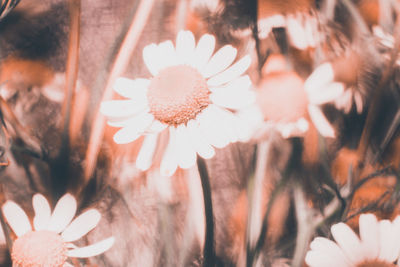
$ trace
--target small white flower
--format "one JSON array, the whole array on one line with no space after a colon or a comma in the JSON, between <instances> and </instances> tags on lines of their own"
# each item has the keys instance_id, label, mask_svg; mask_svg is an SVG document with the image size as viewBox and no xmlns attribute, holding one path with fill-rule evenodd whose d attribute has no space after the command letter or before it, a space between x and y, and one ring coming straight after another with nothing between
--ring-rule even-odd
<instances>
[{"instance_id":1,"label":"small white flower","mask_svg":"<svg viewBox=\"0 0 400 267\"><path fill-rule=\"evenodd\" d=\"M355 86L353 87L346 88L341 96L334 100L335 107L340 110L342 110L346 113L349 113L354 103L356 108L357 113L362 113L364 106L364 100L361 91Z\"/></svg>"},{"instance_id":2,"label":"small white flower","mask_svg":"<svg viewBox=\"0 0 400 267\"><path fill-rule=\"evenodd\" d=\"M1 207L5 218L11 228L17 237L13 244L11 256L14 265L18 267L67 266L71 266L67 261L68 257L86 258L98 255L109 249L114 244L114 236L91 245L83 247L77 247L71 243L79 239L96 227L101 217L100 213L95 209L89 209L73 220L77 208L77 204L75 198L69 194L64 195L57 203L52 214L49 203L44 196L40 194L33 195L32 202L35 214L33 221L33 231L30 221L28 217L21 207L12 201L8 201Z\"/></svg>"},{"instance_id":3,"label":"small white flower","mask_svg":"<svg viewBox=\"0 0 400 267\"><path fill-rule=\"evenodd\" d=\"M385 220L378 221L374 214L361 214L359 220L359 237L349 226L344 223L335 224L331 228L332 235L336 242L330 240L322 237L317 237L311 242L310 246L311 250L307 254L305 260L310 267L334 267L338 266L345 267L387 266L385 267L396 266L394 262L398 261L400 250L400 217L398 217L392 222Z\"/></svg>"},{"instance_id":4,"label":"small white flower","mask_svg":"<svg viewBox=\"0 0 400 267\"><path fill-rule=\"evenodd\" d=\"M259 88L257 100L265 121L263 128L269 129L273 128L278 130L284 138L302 135L309 129L309 120L313 123L322 136L332 138L336 136L333 128L321 110L319 106L333 101L343 93L344 87L342 83L334 82L334 75L333 70L330 64L325 63L316 68L312 74L304 81L295 72L275 72L270 74L265 77Z\"/></svg>"},{"instance_id":5,"label":"small white flower","mask_svg":"<svg viewBox=\"0 0 400 267\"><path fill-rule=\"evenodd\" d=\"M160 133L167 129L169 133L169 140L161 161L161 174L165 176L171 176L178 167L189 168L196 163L196 154L207 159L213 157L215 152L213 147L222 148L232 142L244 141L250 138L246 123L236 112L246 109L255 102L255 94L250 90L251 82L249 76L243 74L250 65L250 56L245 56L232 65L236 57L237 50L230 45L225 45L212 56L215 46L215 37L208 34L203 35L196 46L194 35L189 31L180 31L177 36L175 48L170 40L157 44L150 44L143 49L143 60L154 78L132 80L124 78L117 79L114 88L117 93L129 99L107 101L102 103L101 112L108 117L108 124L115 127L123 127L114 136L114 141L120 145L134 141L141 136L145 136L141 149L136 160L136 166L143 171L151 167L159 139Z\"/></svg>"},{"instance_id":6,"label":"small white flower","mask_svg":"<svg viewBox=\"0 0 400 267\"><path fill-rule=\"evenodd\" d=\"M259 37L262 39L267 38L272 29L277 28L286 28L288 37L291 44L298 49L303 50L309 48L315 48L317 44L321 42L322 36L319 32L318 27L319 27L317 18L304 13L299 12L294 14L289 14L285 16L280 14L278 15L269 16L263 19L259 20L258 24L259 32Z\"/></svg>"}]
</instances>

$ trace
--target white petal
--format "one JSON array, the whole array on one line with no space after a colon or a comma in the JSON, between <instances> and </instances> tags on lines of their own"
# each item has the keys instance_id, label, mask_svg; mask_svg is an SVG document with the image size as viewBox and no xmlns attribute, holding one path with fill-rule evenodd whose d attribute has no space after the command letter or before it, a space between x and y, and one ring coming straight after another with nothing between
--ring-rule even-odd
<instances>
[{"instance_id":1,"label":"white petal","mask_svg":"<svg viewBox=\"0 0 400 267\"><path fill-rule=\"evenodd\" d=\"M67 193L58 201L51 217L50 220L47 230L52 231L59 233L65 229L72 220L75 214L77 208L77 204L76 200L71 194Z\"/></svg>"},{"instance_id":2,"label":"white petal","mask_svg":"<svg viewBox=\"0 0 400 267\"><path fill-rule=\"evenodd\" d=\"M100 110L101 113L109 118L111 121L120 118L125 118L136 114L144 110L147 106L147 102L130 100L113 100L109 101L105 101L101 103Z\"/></svg>"},{"instance_id":3,"label":"white petal","mask_svg":"<svg viewBox=\"0 0 400 267\"><path fill-rule=\"evenodd\" d=\"M222 86L214 87L210 87L210 91L213 92L222 91L226 94L229 95L232 91L243 90L248 90L252 84L250 77L248 75L244 75L244 76L239 77Z\"/></svg>"},{"instance_id":4,"label":"white petal","mask_svg":"<svg viewBox=\"0 0 400 267\"><path fill-rule=\"evenodd\" d=\"M315 251L308 251L305 258L305 262L306 262L308 266L313 267L333 267L342 266L340 265L335 265L334 261L333 263L332 261L330 256L329 258L329 254L327 255L324 253L319 252Z\"/></svg>"},{"instance_id":5,"label":"white petal","mask_svg":"<svg viewBox=\"0 0 400 267\"><path fill-rule=\"evenodd\" d=\"M307 79L304 84L304 86L305 90L309 93L311 93L316 90L320 89L320 87L324 85L333 81L334 79L334 71L332 65L329 63L324 63L316 68L313 72Z\"/></svg>"},{"instance_id":6,"label":"white petal","mask_svg":"<svg viewBox=\"0 0 400 267\"><path fill-rule=\"evenodd\" d=\"M215 54L210 60L204 68L200 70L200 71L206 79L207 78L212 76L226 69L234 60L236 56L237 52L237 50L230 45L225 45L225 46L218 50Z\"/></svg>"},{"instance_id":7,"label":"white petal","mask_svg":"<svg viewBox=\"0 0 400 267\"><path fill-rule=\"evenodd\" d=\"M222 148L229 144L229 138L227 138L225 133L226 129L224 129L219 120L216 119L212 108L210 108L211 104L209 107L205 109L197 116L197 120L199 124L199 129L202 136L204 136L207 142L217 148Z\"/></svg>"},{"instance_id":8,"label":"white petal","mask_svg":"<svg viewBox=\"0 0 400 267\"><path fill-rule=\"evenodd\" d=\"M264 19L260 19L258 22L258 27L259 31L258 36L259 34L259 38L264 39L267 37L273 28L278 28L285 27L286 25L286 21L283 15L274 15Z\"/></svg>"},{"instance_id":9,"label":"white petal","mask_svg":"<svg viewBox=\"0 0 400 267\"><path fill-rule=\"evenodd\" d=\"M178 166L185 169L189 168L195 165L196 163L196 152L193 147L189 139L189 137L187 129L185 125L183 124L182 124L177 127L176 132L177 147L178 159Z\"/></svg>"},{"instance_id":10,"label":"white petal","mask_svg":"<svg viewBox=\"0 0 400 267\"><path fill-rule=\"evenodd\" d=\"M316 47L317 41L316 34L316 27L315 27L317 22L314 20L310 18L307 18L305 22L304 28L305 32L305 36L307 44L307 46L312 47Z\"/></svg>"},{"instance_id":11,"label":"white petal","mask_svg":"<svg viewBox=\"0 0 400 267\"><path fill-rule=\"evenodd\" d=\"M210 86L219 86L227 82L231 81L235 79L244 73L249 67L251 63L251 59L249 55L247 55L238 61L233 65L221 73L216 75L208 80L207 83Z\"/></svg>"},{"instance_id":12,"label":"white petal","mask_svg":"<svg viewBox=\"0 0 400 267\"><path fill-rule=\"evenodd\" d=\"M225 135L229 142L237 142L238 140L238 134L236 126L237 126L237 120L235 116L231 112L224 109L215 105L210 105L216 121L219 121L223 129L224 129ZM214 129L210 129L210 131L214 131Z\"/></svg>"},{"instance_id":13,"label":"white petal","mask_svg":"<svg viewBox=\"0 0 400 267\"><path fill-rule=\"evenodd\" d=\"M12 201L8 201L2 206L2 210L5 217L9 225L17 236L19 237L32 230L31 225L28 218L26 214L23 210L19 205Z\"/></svg>"},{"instance_id":14,"label":"white petal","mask_svg":"<svg viewBox=\"0 0 400 267\"><path fill-rule=\"evenodd\" d=\"M86 211L79 216L71 222L71 224L65 229L61 235L64 241L67 242L71 242L77 240L85 235L90 231L96 227L99 222L101 218L101 214L95 209L91 209Z\"/></svg>"},{"instance_id":15,"label":"white petal","mask_svg":"<svg viewBox=\"0 0 400 267\"><path fill-rule=\"evenodd\" d=\"M350 266L350 263L343 251L336 243L326 238L318 237L311 242L310 247L315 252L323 254L328 255L331 261L334 260L335 265L333 266Z\"/></svg>"},{"instance_id":16,"label":"white petal","mask_svg":"<svg viewBox=\"0 0 400 267\"><path fill-rule=\"evenodd\" d=\"M202 157L206 159L212 158L215 154L215 150L214 149L205 139L200 133L199 127L197 121L195 120L190 120L187 124L187 129L189 137L190 140L192 145L198 154Z\"/></svg>"},{"instance_id":17,"label":"white petal","mask_svg":"<svg viewBox=\"0 0 400 267\"><path fill-rule=\"evenodd\" d=\"M309 105L308 107L308 111L312 121L315 126L321 135L325 137L329 137L334 138L335 136L335 132L333 128L322 112L319 107L313 105Z\"/></svg>"},{"instance_id":18,"label":"white petal","mask_svg":"<svg viewBox=\"0 0 400 267\"><path fill-rule=\"evenodd\" d=\"M68 257L86 258L89 257L95 256L101 254L106 251L112 247L115 241L115 237L111 237L91 245L71 250L68 251Z\"/></svg>"},{"instance_id":19,"label":"white petal","mask_svg":"<svg viewBox=\"0 0 400 267\"><path fill-rule=\"evenodd\" d=\"M222 107L233 109L240 109L248 106L254 103L256 98L255 92L245 89L241 89L237 90L233 90L229 93L225 92L228 90L216 90L212 93L209 95L211 101L216 104Z\"/></svg>"},{"instance_id":20,"label":"white petal","mask_svg":"<svg viewBox=\"0 0 400 267\"><path fill-rule=\"evenodd\" d=\"M177 65L178 63L177 55L174 47L172 41L168 40L163 42L158 45L159 51L161 57L160 60L160 64L159 68L160 70L167 67Z\"/></svg>"},{"instance_id":21,"label":"white petal","mask_svg":"<svg viewBox=\"0 0 400 267\"><path fill-rule=\"evenodd\" d=\"M142 101L145 97L146 99L147 89L150 83L150 80L146 79L137 79L133 80L126 78L121 77L117 78L114 84L113 89L120 95L124 97L133 99L137 101Z\"/></svg>"},{"instance_id":22,"label":"white petal","mask_svg":"<svg viewBox=\"0 0 400 267\"><path fill-rule=\"evenodd\" d=\"M161 163L160 170L161 175L166 176L170 176L174 174L178 166L178 160L176 141L177 143L176 136L176 131L174 127L169 127L169 141L165 151L163 155Z\"/></svg>"},{"instance_id":23,"label":"white petal","mask_svg":"<svg viewBox=\"0 0 400 267\"><path fill-rule=\"evenodd\" d=\"M127 126L121 129L113 136L113 140L118 144L126 144L132 142L142 135L146 128L150 126L154 119L154 116L151 114L146 112L132 118L129 122L129 126Z\"/></svg>"},{"instance_id":24,"label":"white petal","mask_svg":"<svg viewBox=\"0 0 400 267\"><path fill-rule=\"evenodd\" d=\"M147 117L149 113L149 109L147 108L146 108L137 113L137 114L126 117L116 118L109 118L109 120L107 122L108 125L114 127L127 127L132 126L138 123L138 121L141 122L143 117Z\"/></svg>"},{"instance_id":25,"label":"white petal","mask_svg":"<svg viewBox=\"0 0 400 267\"><path fill-rule=\"evenodd\" d=\"M378 256L379 250L379 233L378 222L376 218L373 214L361 214L359 220L359 230L363 248L365 256L370 259L374 259Z\"/></svg>"},{"instance_id":26,"label":"white petal","mask_svg":"<svg viewBox=\"0 0 400 267\"><path fill-rule=\"evenodd\" d=\"M357 113L362 113L363 107L363 100L362 96L360 92L356 91L354 94L354 99L356 106Z\"/></svg>"},{"instance_id":27,"label":"white petal","mask_svg":"<svg viewBox=\"0 0 400 267\"><path fill-rule=\"evenodd\" d=\"M289 38L294 46L299 49L302 50L306 49L308 47L305 30L304 28L297 19L291 16L290 15L287 19L287 27Z\"/></svg>"},{"instance_id":28,"label":"white petal","mask_svg":"<svg viewBox=\"0 0 400 267\"><path fill-rule=\"evenodd\" d=\"M379 222L379 239L380 247L379 256L378 258L384 261L390 262L394 262L399 255L398 244L399 236L394 234L392 223L388 220L383 220Z\"/></svg>"},{"instance_id":29,"label":"white petal","mask_svg":"<svg viewBox=\"0 0 400 267\"><path fill-rule=\"evenodd\" d=\"M35 194L33 197L32 201L35 214L34 221L33 220L34 229L37 231L46 229L50 220L51 214L51 209L49 204L47 200L43 195L39 194Z\"/></svg>"},{"instance_id":30,"label":"white petal","mask_svg":"<svg viewBox=\"0 0 400 267\"><path fill-rule=\"evenodd\" d=\"M345 254L350 261L355 264L361 260L362 260L364 256L360 241L357 236L349 226L343 223L339 223L331 226L331 231L334 238Z\"/></svg>"},{"instance_id":31,"label":"white petal","mask_svg":"<svg viewBox=\"0 0 400 267\"><path fill-rule=\"evenodd\" d=\"M158 134L150 134L145 137L142 145L136 160L136 167L140 170L144 171L148 169L149 169L152 164L154 153L157 146L158 136Z\"/></svg>"},{"instance_id":32,"label":"white petal","mask_svg":"<svg viewBox=\"0 0 400 267\"><path fill-rule=\"evenodd\" d=\"M143 48L143 59L148 69L153 76L155 76L159 73L161 63L160 62L160 57L157 45L153 43Z\"/></svg>"},{"instance_id":33,"label":"white petal","mask_svg":"<svg viewBox=\"0 0 400 267\"><path fill-rule=\"evenodd\" d=\"M344 91L344 85L341 83L336 82L332 82L325 86L320 88L318 91L312 91L314 92L308 94L310 104L321 105L333 101L342 95Z\"/></svg>"},{"instance_id":34,"label":"white petal","mask_svg":"<svg viewBox=\"0 0 400 267\"><path fill-rule=\"evenodd\" d=\"M167 128L167 124L161 122L155 119L146 131L146 133L151 133L149 134L155 133L159 133L165 129Z\"/></svg>"},{"instance_id":35,"label":"white petal","mask_svg":"<svg viewBox=\"0 0 400 267\"><path fill-rule=\"evenodd\" d=\"M204 34L200 39L194 52L193 57L189 63L190 65L199 70L203 68L209 61L213 52L214 52L215 44L215 37L209 34Z\"/></svg>"},{"instance_id":36,"label":"white petal","mask_svg":"<svg viewBox=\"0 0 400 267\"><path fill-rule=\"evenodd\" d=\"M180 31L177 36L176 43L176 51L178 59L179 64L185 64L189 62L192 59L195 47L195 40L192 32L190 31Z\"/></svg>"}]
</instances>

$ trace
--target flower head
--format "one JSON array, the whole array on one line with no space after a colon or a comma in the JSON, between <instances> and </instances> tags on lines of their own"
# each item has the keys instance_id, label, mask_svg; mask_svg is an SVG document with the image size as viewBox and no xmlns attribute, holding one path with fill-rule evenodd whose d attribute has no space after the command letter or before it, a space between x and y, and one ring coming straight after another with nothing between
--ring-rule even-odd
<instances>
[{"instance_id":1,"label":"flower head","mask_svg":"<svg viewBox=\"0 0 400 267\"><path fill-rule=\"evenodd\" d=\"M102 103L101 108L102 113L108 117L108 124L115 127L123 127L114 136L114 141L119 144L129 143L144 135L144 140L136 161L136 166L143 171L149 169L153 163L160 133L167 129L169 136L169 141L161 161L161 173L168 176L173 174L178 166L182 168L189 168L195 164L197 154L205 158L210 158L215 154L214 147L221 148L232 142L247 140L250 136L245 124L243 117L238 115L239 111L251 106L255 100L254 93L250 90L251 84L250 78L243 74L248 68L250 64L250 56L245 56L232 65L236 57L237 50L230 45L225 45L213 55L215 44L214 36L207 34L203 35L196 46L194 35L189 31L180 31L177 36L175 48L172 41L166 41L159 44L150 44L143 49L143 59L148 69L153 76L151 79L138 79L132 80L124 78L117 79L114 88L117 93L129 99L107 101Z\"/></svg>"},{"instance_id":2,"label":"flower head","mask_svg":"<svg viewBox=\"0 0 400 267\"><path fill-rule=\"evenodd\" d=\"M33 221L33 230L29 219L26 214L19 205L12 201L7 201L2 207L3 213L7 222L17 237L12 246L11 257L14 264L21 267L62 266L68 266L67 261L68 257L73 257L84 258L98 255L109 249L114 244L114 238L112 237L88 246L79 248L71 243L81 238L94 228L100 220L101 216L99 212L95 209L89 209L73 220L77 208L77 204L75 198L69 194L64 195L57 203L53 212L51 213L50 205L44 196L40 194L35 194L32 201L35 214Z\"/></svg>"},{"instance_id":3,"label":"flower head","mask_svg":"<svg viewBox=\"0 0 400 267\"><path fill-rule=\"evenodd\" d=\"M372 266L376 267L385 266L396 266L395 263L399 264L398 259L400 251L400 244L398 241L400 237L400 217L398 217L392 222L388 220L384 220L378 221L374 214L362 214L359 219L359 229L360 237L347 225L343 223L334 224L331 228L331 232L336 242L330 240L322 237L318 237L313 240L310 245L311 250L307 254L305 259L307 264L311 267L339 266L348 267L363 267Z\"/></svg>"},{"instance_id":4,"label":"flower head","mask_svg":"<svg viewBox=\"0 0 400 267\"><path fill-rule=\"evenodd\" d=\"M330 102L334 100L343 93L344 88L342 83L334 82L334 75L330 64L322 64L314 70L314 71L305 81L294 72L286 71L275 71L265 76L262 82L259 86L257 101L268 127L274 126L285 138L301 135L308 130L310 120L321 134L326 137L334 137L335 135L333 128L320 109L320 105Z\"/></svg>"}]
</instances>

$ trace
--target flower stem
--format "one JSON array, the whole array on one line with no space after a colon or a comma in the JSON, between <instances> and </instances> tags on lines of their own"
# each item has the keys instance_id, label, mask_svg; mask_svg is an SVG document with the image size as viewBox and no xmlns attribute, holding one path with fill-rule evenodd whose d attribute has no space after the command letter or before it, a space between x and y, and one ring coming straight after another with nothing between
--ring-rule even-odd
<instances>
[{"instance_id":1,"label":"flower stem","mask_svg":"<svg viewBox=\"0 0 400 267\"><path fill-rule=\"evenodd\" d=\"M212 197L209 177L205 161L204 159L198 156L197 159L197 164L200 176L202 187L204 203L205 219L206 224L205 239L203 251L203 255L204 257L203 262L203 266L210 267L215 266L214 236L214 222L212 201Z\"/></svg>"}]
</instances>

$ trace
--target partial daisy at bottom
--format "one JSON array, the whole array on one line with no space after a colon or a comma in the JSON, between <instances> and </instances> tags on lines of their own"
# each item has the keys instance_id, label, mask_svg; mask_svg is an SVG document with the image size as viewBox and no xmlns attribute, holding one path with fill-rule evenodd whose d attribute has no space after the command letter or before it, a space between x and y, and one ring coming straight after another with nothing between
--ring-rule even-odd
<instances>
[{"instance_id":1,"label":"partial daisy at bottom","mask_svg":"<svg viewBox=\"0 0 400 267\"><path fill-rule=\"evenodd\" d=\"M68 258L86 258L98 255L108 250L114 243L114 237L110 237L94 244L82 247L75 246L72 242L76 241L85 235L97 226L101 218L100 213L95 209L89 209L77 217L73 221L77 208L77 204L75 198L69 194L64 195L57 203L52 213L49 203L46 198L41 194L37 194L33 196L32 202L35 214L33 220L33 229L28 217L22 208L13 201L8 201L1 207L6 221L16 235L16 239L13 242L11 256L13 262L13 266L20 267L41 267L45 266L60 267L64 267L73 266L68 262Z\"/></svg>"},{"instance_id":2,"label":"partial daisy at bottom","mask_svg":"<svg viewBox=\"0 0 400 267\"><path fill-rule=\"evenodd\" d=\"M332 102L343 94L344 90L344 84L334 81L334 73L330 63L324 63L315 69L305 81L298 74L293 71L274 69L266 74L261 82L258 86L257 95L257 103L261 114L265 121L257 132L257 135L261 135L270 129L276 129L285 138L297 136L302 136L309 128L310 121L322 136L331 138L335 137L335 130L326 117L321 109L322 105Z\"/></svg>"},{"instance_id":3,"label":"partial daisy at bottom","mask_svg":"<svg viewBox=\"0 0 400 267\"><path fill-rule=\"evenodd\" d=\"M400 248L400 215L394 221L384 220L378 221L374 214L362 214L359 218L359 236L345 223L334 224L331 228L332 235L336 242L323 237L317 237L311 242L310 246L311 250L307 252L305 260L309 267L335 267L339 266L344 267L383 267L400 266L399 258Z\"/></svg>"},{"instance_id":4,"label":"partial daisy at bottom","mask_svg":"<svg viewBox=\"0 0 400 267\"><path fill-rule=\"evenodd\" d=\"M248 125L247 119L251 114L255 98L254 92L250 88L252 84L249 76L244 74L250 65L251 61L248 55L234 62L237 54L237 49L229 45L225 45L213 54L215 47L215 37L209 34L202 35L196 46L194 35L189 31L180 31L177 36L175 46L170 40L157 44L150 44L143 49L143 56L144 62L153 77L149 79L140 78L132 80L125 78L118 78L114 85L114 90L120 95L128 99L106 101L101 104L101 112L107 116L109 125L115 127L123 127L113 136L115 143L124 144L132 142L144 135L143 143L136 159L137 168L144 171L148 169L154 164L160 141L160 134L168 133L169 139L165 149L161 149L162 157L160 165L160 173L165 176L172 176L178 167L186 169L196 164L196 154L206 159L212 158L215 153L215 148L222 148L233 142L248 140L251 136L251 129Z\"/></svg>"}]
</instances>

